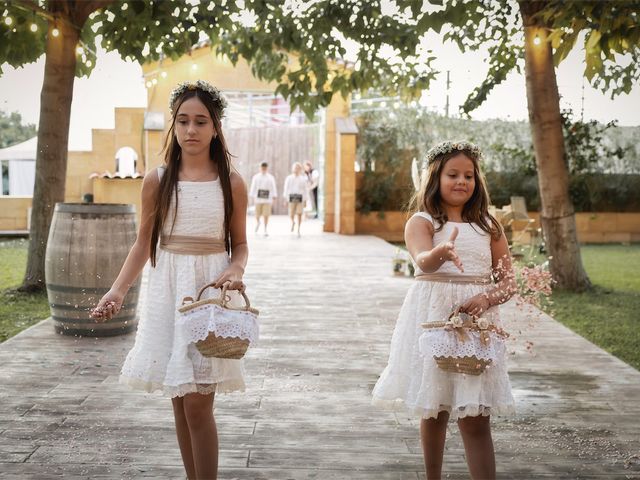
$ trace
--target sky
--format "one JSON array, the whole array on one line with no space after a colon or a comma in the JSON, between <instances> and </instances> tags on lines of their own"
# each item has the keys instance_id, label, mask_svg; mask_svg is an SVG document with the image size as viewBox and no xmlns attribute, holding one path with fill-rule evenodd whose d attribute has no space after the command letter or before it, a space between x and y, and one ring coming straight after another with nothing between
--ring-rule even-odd
<instances>
[{"instance_id":1,"label":"sky","mask_svg":"<svg viewBox=\"0 0 640 480\"><path fill-rule=\"evenodd\" d=\"M91 128L114 128L114 107L146 107L146 93L140 65L134 62L126 62L113 52L98 51L97 65L89 78L76 78L72 105L69 146L71 150L91 150ZM446 101L446 70L450 72L451 85L449 91L450 114L457 115L459 106L473 89L481 83L488 68L482 52L461 53L452 43L443 44L436 36L428 39L429 45L437 59L432 66L442 72L425 93L420 103L430 109L443 113ZM2 66L3 73L0 77L0 109L9 112L18 111L26 123L38 123L40 100L44 68L44 56L36 62L15 70L6 64ZM629 95L621 95L612 100L608 95L593 89L584 80L584 120L594 119L604 123L617 119L620 125L640 126L640 85L636 85ZM471 114L473 119L497 118L515 120L524 120L528 119L524 74L512 72L504 83L494 89L484 104ZM582 108L583 66L582 60L583 53L579 48L575 48L557 70L557 78L561 99L561 107L571 107L578 116Z\"/></svg>"}]
</instances>

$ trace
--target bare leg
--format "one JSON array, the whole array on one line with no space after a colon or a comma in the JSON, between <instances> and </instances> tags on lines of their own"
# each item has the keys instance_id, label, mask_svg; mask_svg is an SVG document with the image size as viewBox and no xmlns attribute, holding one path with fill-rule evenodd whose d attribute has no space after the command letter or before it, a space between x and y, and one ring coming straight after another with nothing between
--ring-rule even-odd
<instances>
[{"instance_id":1,"label":"bare leg","mask_svg":"<svg viewBox=\"0 0 640 480\"><path fill-rule=\"evenodd\" d=\"M458 423L465 449L470 474L473 479L491 480L496 478L495 457L490 427L490 417L481 415L474 417L466 417L458 420Z\"/></svg>"},{"instance_id":2,"label":"bare leg","mask_svg":"<svg viewBox=\"0 0 640 480\"><path fill-rule=\"evenodd\" d=\"M260 216L258 215L256 215L256 222L255 233L258 233L259 228L260 224Z\"/></svg>"},{"instance_id":3,"label":"bare leg","mask_svg":"<svg viewBox=\"0 0 640 480\"><path fill-rule=\"evenodd\" d=\"M302 214L297 214L298 223L297 232L298 236L300 236L300 230L302 219Z\"/></svg>"},{"instance_id":4,"label":"bare leg","mask_svg":"<svg viewBox=\"0 0 640 480\"><path fill-rule=\"evenodd\" d=\"M215 480L217 478L218 460L218 439L215 421L213 414L213 408L214 394L204 395L196 393L191 393L184 396L184 409L189 429L193 454L193 460L197 479Z\"/></svg>"},{"instance_id":5,"label":"bare leg","mask_svg":"<svg viewBox=\"0 0 640 480\"><path fill-rule=\"evenodd\" d=\"M294 232L295 224L295 209L290 207L290 211L291 227L291 232Z\"/></svg>"},{"instance_id":6,"label":"bare leg","mask_svg":"<svg viewBox=\"0 0 640 480\"><path fill-rule=\"evenodd\" d=\"M178 442L183 462L188 479L196 479L196 474L191 445L191 440L188 426L184 410L183 397L172 398L172 402L175 420L176 430Z\"/></svg>"},{"instance_id":7,"label":"bare leg","mask_svg":"<svg viewBox=\"0 0 640 480\"><path fill-rule=\"evenodd\" d=\"M268 234L267 230L269 218L269 216L264 216L264 232L266 237Z\"/></svg>"},{"instance_id":8,"label":"bare leg","mask_svg":"<svg viewBox=\"0 0 640 480\"><path fill-rule=\"evenodd\" d=\"M420 427L421 439L427 479L430 480L440 480L442 471L443 457L449 413L445 411L440 411L437 419L422 419Z\"/></svg>"}]
</instances>

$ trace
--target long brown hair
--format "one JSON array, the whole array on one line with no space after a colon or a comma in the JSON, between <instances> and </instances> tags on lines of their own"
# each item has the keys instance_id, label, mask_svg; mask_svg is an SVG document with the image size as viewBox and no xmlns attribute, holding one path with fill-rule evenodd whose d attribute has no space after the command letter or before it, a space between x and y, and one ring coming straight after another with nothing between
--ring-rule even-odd
<instances>
[{"instance_id":1,"label":"long brown hair","mask_svg":"<svg viewBox=\"0 0 640 480\"><path fill-rule=\"evenodd\" d=\"M195 89L188 89L176 99L172 107L172 117L170 127L165 137L163 146L165 172L161 179L155 204L153 229L151 235L150 256L152 267L156 265L157 244L164 227L170 209L171 197L175 198L175 207L171 232L174 226L178 205L178 177L181 159L181 148L174 133L176 117L182 103L191 98L196 97L205 105L211 116L216 134L215 138L210 142L210 158L216 163L224 201L224 233L225 249L229 254L231 249L230 222L233 209L233 203L230 174L231 168L230 156L223 133L221 123L221 112L209 93L197 88Z\"/></svg>"},{"instance_id":2,"label":"long brown hair","mask_svg":"<svg viewBox=\"0 0 640 480\"><path fill-rule=\"evenodd\" d=\"M461 153L472 161L474 169L475 185L473 194L463 207L462 218L464 222L475 223L482 230L496 239L500 237L502 230L500 223L487 211L490 204L490 199L484 176L480 168L478 157L469 149L454 149L449 152L437 155L430 161L422 177L419 190L412 199L411 206L413 211L423 211L429 213L438 225L434 225L436 231L440 231L448 220L447 214L443 207L440 192L440 177L443 169L448 160Z\"/></svg>"}]
</instances>

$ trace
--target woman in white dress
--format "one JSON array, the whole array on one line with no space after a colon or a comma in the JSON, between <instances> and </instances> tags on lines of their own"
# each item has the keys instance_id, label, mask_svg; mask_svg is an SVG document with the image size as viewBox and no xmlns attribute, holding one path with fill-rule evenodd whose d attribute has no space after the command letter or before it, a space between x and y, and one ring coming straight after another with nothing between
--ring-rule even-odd
<instances>
[{"instance_id":1,"label":"woman in white dress","mask_svg":"<svg viewBox=\"0 0 640 480\"><path fill-rule=\"evenodd\" d=\"M172 122L166 138L164 166L148 173L143 181L141 223L136 241L111 289L101 300L92 314L97 321L108 319L117 314L127 291L139 275L147 260L151 259L146 307L142 312L134 345L123 364L120 382L147 392L160 391L172 399L177 436L188 479L217 478L218 441L213 409L214 393L244 389L243 361L203 357L192 343L187 342L176 327L177 309L185 296L193 296L201 286L214 280L218 288L226 284L230 290L244 290L243 275L248 255L246 228L247 189L240 175L232 169L220 121L227 103L218 90L205 81L177 85L170 97ZM209 296L217 293L209 288Z\"/></svg>"},{"instance_id":2,"label":"woman in white dress","mask_svg":"<svg viewBox=\"0 0 640 480\"><path fill-rule=\"evenodd\" d=\"M304 210L308 197L307 178L303 171L302 163L297 162L292 165L291 174L286 177L284 185L283 197L285 202L288 206L289 215L291 220L291 231L293 233L296 225L295 221L297 217L297 235L300 236L300 229Z\"/></svg>"}]
</instances>

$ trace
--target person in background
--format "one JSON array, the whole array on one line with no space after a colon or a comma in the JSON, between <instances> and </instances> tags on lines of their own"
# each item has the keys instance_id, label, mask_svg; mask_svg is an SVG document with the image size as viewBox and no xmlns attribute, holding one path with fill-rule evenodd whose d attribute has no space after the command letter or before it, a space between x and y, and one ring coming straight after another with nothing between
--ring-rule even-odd
<instances>
[{"instance_id":1,"label":"person in background","mask_svg":"<svg viewBox=\"0 0 640 480\"><path fill-rule=\"evenodd\" d=\"M288 204L289 214L291 221L291 232L293 232L295 227L295 217L297 217L297 233L300 237L300 228L304 209L308 197L307 178L303 173L303 167L298 161L292 165L292 173L286 177L283 194L285 202Z\"/></svg>"},{"instance_id":2,"label":"person in background","mask_svg":"<svg viewBox=\"0 0 640 480\"><path fill-rule=\"evenodd\" d=\"M264 235L268 237L268 223L271 212L273 200L277 198L277 191L276 182L274 176L268 172L268 162L262 162L260 166L260 172L256 173L252 178L249 192L249 196L253 201L255 207L256 223L255 232L258 233L260 225L260 219L263 218L264 226Z\"/></svg>"},{"instance_id":3,"label":"person in background","mask_svg":"<svg viewBox=\"0 0 640 480\"><path fill-rule=\"evenodd\" d=\"M314 218L318 218L319 214L318 197L318 191L320 175L317 169L313 169L313 165L310 161L306 161L304 167L307 178L308 184L308 188L310 195L314 212Z\"/></svg>"}]
</instances>

